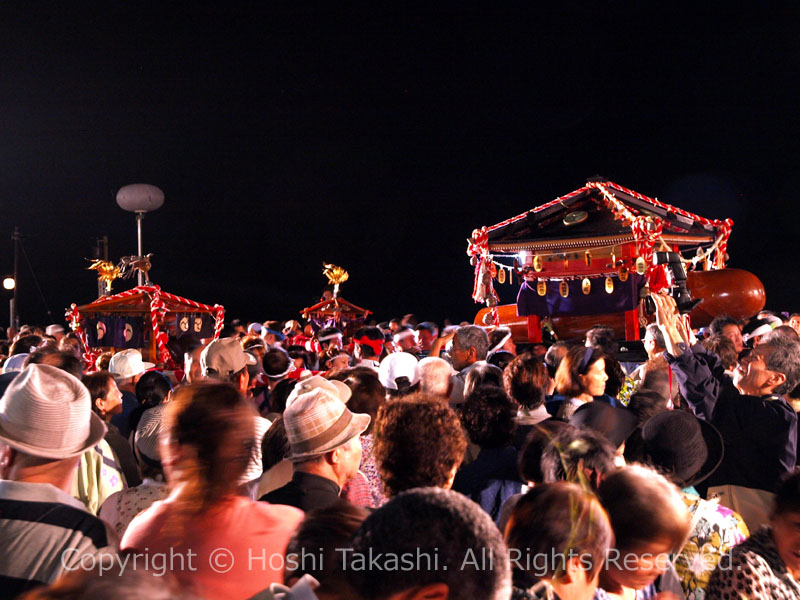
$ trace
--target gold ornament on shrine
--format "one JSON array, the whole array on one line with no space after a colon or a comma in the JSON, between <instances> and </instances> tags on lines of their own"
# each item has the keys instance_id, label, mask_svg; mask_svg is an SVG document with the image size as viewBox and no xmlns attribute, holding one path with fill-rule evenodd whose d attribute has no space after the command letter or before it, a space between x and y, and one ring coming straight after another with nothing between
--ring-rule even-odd
<instances>
[{"instance_id":1,"label":"gold ornament on shrine","mask_svg":"<svg viewBox=\"0 0 800 600\"><path fill-rule=\"evenodd\" d=\"M647 265L645 260L642 256L638 256L636 260L635 265L635 269L636 273L640 275L644 275L647 269Z\"/></svg>"},{"instance_id":2,"label":"gold ornament on shrine","mask_svg":"<svg viewBox=\"0 0 800 600\"><path fill-rule=\"evenodd\" d=\"M537 272L541 272L543 269L543 264L542 257L536 254L533 258L533 262L534 270Z\"/></svg>"},{"instance_id":3,"label":"gold ornament on shrine","mask_svg":"<svg viewBox=\"0 0 800 600\"><path fill-rule=\"evenodd\" d=\"M591 291L591 282L589 278L584 278L582 282L582 284L581 288L584 295L589 295Z\"/></svg>"},{"instance_id":4,"label":"gold ornament on shrine","mask_svg":"<svg viewBox=\"0 0 800 600\"><path fill-rule=\"evenodd\" d=\"M610 277L606 277L605 280L605 286L604 286L606 294L612 294L614 290L614 283L612 278Z\"/></svg>"},{"instance_id":5,"label":"gold ornament on shrine","mask_svg":"<svg viewBox=\"0 0 800 600\"><path fill-rule=\"evenodd\" d=\"M620 281L623 282L627 281L627 280L629 276L629 271L627 267L623 265L621 265L618 270L618 276Z\"/></svg>"},{"instance_id":6,"label":"gold ornament on shrine","mask_svg":"<svg viewBox=\"0 0 800 600\"><path fill-rule=\"evenodd\" d=\"M505 269L501 268L498 271L497 277L498 281L500 284L504 284L506 280L506 273Z\"/></svg>"},{"instance_id":7,"label":"gold ornament on shrine","mask_svg":"<svg viewBox=\"0 0 800 600\"><path fill-rule=\"evenodd\" d=\"M547 292L547 285L545 280L539 280L537 283L537 292L539 296L545 296Z\"/></svg>"},{"instance_id":8,"label":"gold ornament on shrine","mask_svg":"<svg viewBox=\"0 0 800 600\"><path fill-rule=\"evenodd\" d=\"M340 284L348 280L349 276L348 272L341 267L331 264L323 263L323 274L328 280L329 284L334 285L333 296L334 298L338 297L339 288Z\"/></svg>"},{"instance_id":9,"label":"gold ornament on shrine","mask_svg":"<svg viewBox=\"0 0 800 600\"><path fill-rule=\"evenodd\" d=\"M567 281L566 280L562 280L559 287L559 291L562 297L566 298L569 294L569 286Z\"/></svg>"},{"instance_id":10,"label":"gold ornament on shrine","mask_svg":"<svg viewBox=\"0 0 800 600\"><path fill-rule=\"evenodd\" d=\"M569 259L567 254L564 254L564 268L566 271L569 267Z\"/></svg>"},{"instance_id":11,"label":"gold ornament on shrine","mask_svg":"<svg viewBox=\"0 0 800 600\"><path fill-rule=\"evenodd\" d=\"M591 255L589 251L587 250L584 255L585 263L586 266L589 267L591 266Z\"/></svg>"},{"instance_id":12,"label":"gold ornament on shrine","mask_svg":"<svg viewBox=\"0 0 800 600\"><path fill-rule=\"evenodd\" d=\"M107 293L111 292L112 284L113 280L122 276L120 267L115 265L109 261L98 260L92 261L92 264L86 270L96 270L98 273L98 280L104 284L104 287Z\"/></svg>"}]
</instances>

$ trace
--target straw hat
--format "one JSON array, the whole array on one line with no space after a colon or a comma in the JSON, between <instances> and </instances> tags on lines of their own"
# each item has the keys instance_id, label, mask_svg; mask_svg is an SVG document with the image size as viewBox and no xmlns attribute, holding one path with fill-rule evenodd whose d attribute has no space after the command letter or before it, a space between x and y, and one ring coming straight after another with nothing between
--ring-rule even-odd
<instances>
[{"instance_id":1,"label":"straw hat","mask_svg":"<svg viewBox=\"0 0 800 600\"><path fill-rule=\"evenodd\" d=\"M319 375L315 375L301 380L297 383L287 398L286 403L287 408L300 396L321 388L332 395L346 405L352 393L350 388L342 382L337 380L329 380Z\"/></svg>"},{"instance_id":2,"label":"straw hat","mask_svg":"<svg viewBox=\"0 0 800 600\"><path fill-rule=\"evenodd\" d=\"M366 430L370 422L370 415L351 412L341 400L325 389L317 388L312 391L298 396L285 410L283 418L291 451L289 459L296 460L327 453L343 445Z\"/></svg>"},{"instance_id":3,"label":"straw hat","mask_svg":"<svg viewBox=\"0 0 800 600\"><path fill-rule=\"evenodd\" d=\"M0 402L0 441L25 454L49 459L63 459L77 456L100 442L106 433L106 426L98 416L92 412L90 394L81 381L57 367L43 364L31 364L11 382Z\"/></svg>"}]
</instances>

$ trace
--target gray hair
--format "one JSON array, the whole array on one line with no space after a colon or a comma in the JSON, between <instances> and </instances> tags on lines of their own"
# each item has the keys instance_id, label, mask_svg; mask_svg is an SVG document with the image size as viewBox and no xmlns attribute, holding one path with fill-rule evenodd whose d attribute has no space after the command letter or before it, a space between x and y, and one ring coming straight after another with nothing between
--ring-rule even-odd
<instances>
[{"instance_id":1,"label":"gray hair","mask_svg":"<svg viewBox=\"0 0 800 600\"><path fill-rule=\"evenodd\" d=\"M800 381L800 343L779 334L777 335L769 335L759 346L770 346L771 351L765 360L766 367L770 370L784 374L786 378L785 382L773 390L775 394L784 395L792 391Z\"/></svg>"},{"instance_id":2,"label":"gray hair","mask_svg":"<svg viewBox=\"0 0 800 600\"><path fill-rule=\"evenodd\" d=\"M464 351L472 347L476 349L477 360L485 360L489 349L489 339L485 330L481 327L474 325L468 325L459 328L456 332L453 339L453 348Z\"/></svg>"},{"instance_id":3,"label":"gray hair","mask_svg":"<svg viewBox=\"0 0 800 600\"><path fill-rule=\"evenodd\" d=\"M419 362L418 367L420 378L420 388L423 393L441 397L448 397L450 392L451 378L453 371L452 366L446 360L436 357L426 357Z\"/></svg>"},{"instance_id":4,"label":"gray hair","mask_svg":"<svg viewBox=\"0 0 800 600\"><path fill-rule=\"evenodd\" d=\"M645 337L649 337L653 339L657 347L662 348L666 347L664 336L660 328L657 324L654 323L647 325L646 330Z\"/></svg>"}]
</instances>

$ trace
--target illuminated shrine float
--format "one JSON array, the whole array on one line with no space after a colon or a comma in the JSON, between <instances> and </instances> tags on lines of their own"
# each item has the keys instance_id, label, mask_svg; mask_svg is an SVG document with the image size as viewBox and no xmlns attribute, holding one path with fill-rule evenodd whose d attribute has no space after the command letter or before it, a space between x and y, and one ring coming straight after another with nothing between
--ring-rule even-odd
<instances>
[{"instance_id":1,"label":"illuminated shrine float","mask_svg":"<svg viewBox=\"0 0 800 600\"><path fill-rule=\"evenodd\" d=\"M542 342L542 327L551 328L559 339L581 339L595 323L612 326L618 339L639 340L642 325L652 319L645 307L647 293L669 289L685 312L689 312L693 328L705 326L719 313L746 320L765 306L766 296L762 282L749 271L726 268L726 250L733 223L730 219L707 219L601 178L591 178L583 187L500 223L474 230L466 249L474 269L473 300L487 305L476 315L475 323L510 327L516 342ZM516 304L500 305L495 286L520 284Z\"/></svg>"}]
</instances>

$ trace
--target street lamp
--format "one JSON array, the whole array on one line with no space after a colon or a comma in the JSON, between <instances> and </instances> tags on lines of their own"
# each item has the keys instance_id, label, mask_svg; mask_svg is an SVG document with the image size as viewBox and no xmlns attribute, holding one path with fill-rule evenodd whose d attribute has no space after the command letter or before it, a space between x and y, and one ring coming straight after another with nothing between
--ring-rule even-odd
<instances>
[{"instance_id":1,"label":"street lamp","mask_svg":"<svg viewBox=\"0 0 800 600\"><path fill-rule=\"evenodd\" d=\"M145 213L156 210L162 206L164 202L164 194L162 190L153 185L140 183L128 185L121 188L116 195L116 200L118 205L125 210L136 213L137 226L138 256L140 257L144 256L142 249L142 223ZM138 285L141 286L144 282L143 273L139 270L138 277Z\"/></svg>"},{"instance_id":2,"label":"street lamp","mask_svg":"<svg viewBox=\"0 0 800 600\"><path fill-rule=\"evenodd\" d=\"M8 276L3 279L3 288L10 291L15 290L16 286L16 282L15 278L11 276ZM11 328L15 328L15 301L13 296L10 300L10 306L9 308L10 312L9 323Z\"/></svg>"}]
</instances>

